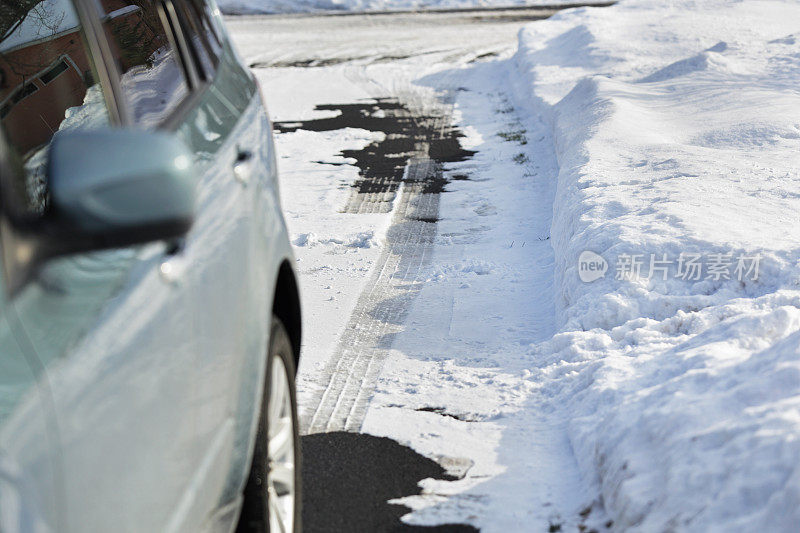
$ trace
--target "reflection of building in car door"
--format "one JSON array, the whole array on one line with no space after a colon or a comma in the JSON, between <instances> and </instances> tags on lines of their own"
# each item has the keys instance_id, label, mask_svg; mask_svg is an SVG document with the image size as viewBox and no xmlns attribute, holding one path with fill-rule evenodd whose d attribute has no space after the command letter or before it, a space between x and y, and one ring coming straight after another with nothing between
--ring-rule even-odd
<instances>
[{"instance_id":1,"label":"reflection of building in car door","mask_svg":"<svg viewBox=\"0 0 800 533\"><path fill-rule=\"evenodd\" d=\"M28 42L21 39L35 38L40 33L34 32L4 41L0 47L0 67L4 72L5 86L0 93L0 116L7 130L14 132L15 138L9 139L23 154L48 142L65 117L64 111L69 108L82 105L87 91L87 81L91 82L90 69L85 55L77 21L73 21L76 26L60 30L61 35L52 41L38 39ZM23 23L17 31L24 34L26 29Z\"/></svg>"}]
</instances>

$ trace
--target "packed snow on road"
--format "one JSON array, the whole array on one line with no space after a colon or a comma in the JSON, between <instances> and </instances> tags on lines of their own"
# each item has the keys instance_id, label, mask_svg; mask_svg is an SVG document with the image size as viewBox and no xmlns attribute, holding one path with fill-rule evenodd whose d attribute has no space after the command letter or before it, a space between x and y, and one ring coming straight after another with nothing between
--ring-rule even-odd
<instances>
[{"instance_id":1,"label":"packed snow on road","mask_svg":"<svg viewBox=\"0 0 800 533\"><path fill-rule=\"evenodd\" d=\"M309 23L229 18L235 40L258 76L278 127L283 201L301 272L307 334L298 385L303 416L320 394L319 376L343 350L338 339L363 322L352 321L392 252L404 182L388 209L356 214L344 209L361 174L357 153L395 137L355 124L334 129L302 127L310 121L343 116L342 105L375 102L372 118L384 116L379 103L392 96L428 117L431 106L443 108L469 157L443 163L435 231L405 282L407 307L376 346L384 355L362 378L371 383L356 430L391 438L445 464L461 466L459 480L422 480L422 493L397 501L411 509L403 521L413 524L467 523L486 531L604 531L793 531L800 522L800 375L800 173L800 5L789 0L625 0L614 6L572 8L540 21L494 27L491 31L401 22L380 28L354 17L340 43L327 31L297 39Z\"/></svg>"},{"instance_id":2,"label":"packed snow on road","mask_svg":"<svg viewBox=\"0 0 800 533\"><path fill-rule=\"evenodd\" d=\"M314 12L328 11L333 12L389 11L412 10L445 9L484 8L516 6L550 6L556 4L570 4L575 5L608 3L607 0L580 0L556 2L552 0L218 0L219 7L227 14L256 14L279 13Z\"/></svg>"}]
</instances>

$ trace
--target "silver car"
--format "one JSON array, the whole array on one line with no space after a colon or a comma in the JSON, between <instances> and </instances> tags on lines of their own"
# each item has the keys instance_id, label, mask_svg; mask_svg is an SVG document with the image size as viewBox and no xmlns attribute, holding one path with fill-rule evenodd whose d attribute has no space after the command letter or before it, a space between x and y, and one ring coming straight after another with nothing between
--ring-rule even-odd
<instances>
[{"instance_id":1,"label":"silver car","mask_svg":"<svg viewBox=\"0 0 800 533\"><path fill-rule=\"evenodd\" d=\"M0 3L0 246L2 250L0 305L0 532L39 532L276 531L299 531L299 449L294 382L300 347L300 307L291 251L280 207L272 131L256 82L234 53L215 4L208 0L20 0Z\"/></svg>"}]
</instances>

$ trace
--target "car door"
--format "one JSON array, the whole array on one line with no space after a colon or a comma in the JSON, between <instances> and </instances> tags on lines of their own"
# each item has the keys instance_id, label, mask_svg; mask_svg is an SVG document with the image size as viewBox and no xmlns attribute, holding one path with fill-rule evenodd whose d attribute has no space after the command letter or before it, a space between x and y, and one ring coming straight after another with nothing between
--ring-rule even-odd
<instances>
[{"instance_id":1,"label":"car door","mask_svg":"<svg viewBox=\"0 0 800 533\"><path fill-rule=\"evenodd\" d=\"M63 502L60 489L61 471L57 458L59 446L54 413L46 375L35 354L31 352L26 338L17 339L18 328L9 326L17 320L6 299L6 285L0 273L0 360L0 531L13 532L21 525L32 531L55 531L63 521Z\"/></svg>"},{"instance_id":2,"label":"car door","mask_svg":"<svg viewBox=\"0 0 800 533\"><path fill-rule=\"evenodd\" d=\"M128 93L132 122L150 127L156 124L175 132L195 154L199 203L195 223L177 253L162 265L162 273L186 295L191 322L186 333L195 356L193 405L197 416L194 431L195 454L200 457L190 498L184 506L186 528L194 532L216 518L211 514L237 499L244 476L258 388L263 373L251 367L264 362L269 308L265 302L268 291L257 278L260 269L253 251L259 238L254 228L261 151L252 151L263 142L257 106L253 106L254 86L252 78L234 58L204 3L194 0L161 1L163 23L172 33L170 38L179 54L188 88L188 101L175 107L158 122L135 86L136 67L125 70L123 45L130 40L110 17L114 12L104 14L113 49L120 49L123 74L120 85L123 94ZM174 84L163 87L165 98L176 90ZM141 82L147 90L153 90L152 79ZM134 6L142 10L147 2L137 1Z\"/></svg>"},{"instance_id":3,"label":"car door","mask_svg":"<svg viewBox=\"0 0 800 533\"><path fill-rule=\"evenodd\" d=\"M263 371L270 311L265 261L257 255L263 247L264 234L258 223L263 217L261 169L266 167L262 148L265 136L263 112L257 104L252 76L238 63L205 3L193 0L174 0L171 4L188 50L187 56L203 89L196 106L176 126L178 133L206 164L200 183L200 206L194 227L188 237L182 259L188 266L185 281L190 287L191 308L196 309L193 336L197 352L198 416L197 432L204 444L204 478L199 498L213 508L223 508L239 497L246 474L248 457Z\"/></svg>"},{"instance_id":4,"label":"car door","mask_svg":"<svg viewBox=\"0 0 800 533\"><path fill-rule=\"evenodd\" d=\"M47 436L59 443L48 451L57 466L53 487L60 488L61 513L53 529L66 532L182 530L195 489L193 485L201 460L197 442L195 350L190 334L194 323L186 290L165 268L179 248L171 242L69 256L52 260L27 276L13 272L14 258L26 253L25 240L10 226L2 233L5 274L18 281L7 299L14 339L24 339L27 357L38 370L33 379L47 394L53 415ZM31 219L48 210L47 151L53 136L69 130L104 127L119 114L107 87L97 83L110 77L96 53L98 35L86 24L89 2L53 1L20 3L18 20L10 26L0 47L0 66L4 74L2 131L5 179L14 182ZM145 12L146 1L132 7L108 0L104 21L129 39L139 32L142 39L126 42L134 49L118 48L131 75L125 82L140 106L143 126L154 126L182 105L191 94L177 74L175 53L159 15ZM23 431L7 437L13 442L4 449L23 448L31 437ZM66 58L67 69L59 73L52 68ZM80 72L78 84L69 69ZM62 83L59 76L71 76L69 83ZM104 67L98 71L92 57Z\"/></svg>"}]
</instances>

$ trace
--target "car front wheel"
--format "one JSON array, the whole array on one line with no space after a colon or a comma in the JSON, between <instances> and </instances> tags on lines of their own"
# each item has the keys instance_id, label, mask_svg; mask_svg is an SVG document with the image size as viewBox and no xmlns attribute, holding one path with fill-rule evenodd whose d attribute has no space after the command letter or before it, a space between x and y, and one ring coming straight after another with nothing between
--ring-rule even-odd
<instances>
[{"instance_id":1,"label":"car front wheel","mask_svg":"<svg viewBox=\"0 0 800 533\"><path fill-rule=\"evenodd\" d=\"M267 364L266 379L253 460L249 477L244 493L244 501L237 532L251 532L292 533L301 531L300 518L300 448L295 389L295 361L290 339L281 321L273 316Z\"/></svg>"}]
</instances>

